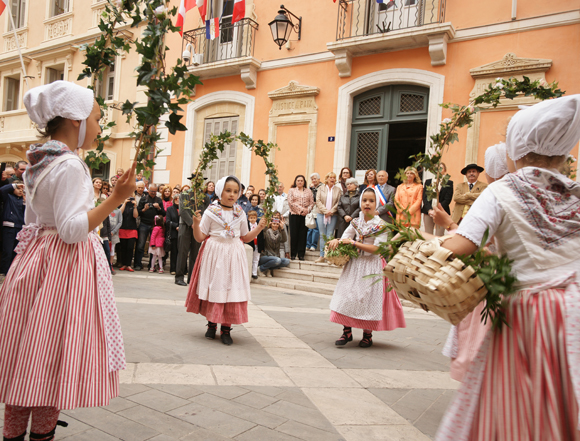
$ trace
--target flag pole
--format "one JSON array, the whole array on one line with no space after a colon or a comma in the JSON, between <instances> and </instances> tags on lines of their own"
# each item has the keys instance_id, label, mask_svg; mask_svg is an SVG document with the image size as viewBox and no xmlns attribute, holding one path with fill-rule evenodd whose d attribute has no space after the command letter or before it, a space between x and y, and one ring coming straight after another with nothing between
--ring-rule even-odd
<instances>
[{"instance_id":1,"label":"flag pole","mask_svg":"<svg viewBox=\"0 0 580 441\"><path fill-rule=\"evenodd\" d=\"M20 60L22 69L26 83L27 89L29 89L30 88L28 80L28 78L22 55L20 46L18 36L16 32L16 28L13 17L11 12L10 10L8 15L9 15L15 39L15 41L17 48Z\"/></svg>"}]
</instances>

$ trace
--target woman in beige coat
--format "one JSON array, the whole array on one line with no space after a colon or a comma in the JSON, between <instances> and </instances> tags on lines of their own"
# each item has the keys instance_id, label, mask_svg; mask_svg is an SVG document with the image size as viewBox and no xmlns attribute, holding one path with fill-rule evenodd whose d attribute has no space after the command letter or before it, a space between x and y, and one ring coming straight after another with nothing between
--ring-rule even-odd
<instances>
[{"instance_id":1,"label":"woman in beige coat","mask_svg":"<svg viewBox=\"0 0 580 441\"><path fill-rule=\"evenodd\" d=\"M336 185L336 173L330 172L325 177L324 181L325 185L321 186L317 191L316 204L319 213L317 215L317 222L320 233L320 257L315 262L320 263L325 262L324 255L325 240L324 235L333 239L338 217L337 216L338 205L342 192L340 185Z\"/></svg>"}]
</instances>

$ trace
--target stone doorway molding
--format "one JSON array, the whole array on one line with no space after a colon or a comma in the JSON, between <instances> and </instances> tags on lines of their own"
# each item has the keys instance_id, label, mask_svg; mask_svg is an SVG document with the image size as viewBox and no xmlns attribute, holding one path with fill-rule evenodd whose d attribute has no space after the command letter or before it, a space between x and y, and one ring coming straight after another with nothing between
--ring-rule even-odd
<instances>
[{"instance_id":1,"label":"stone doorway molding","mask_svg":"<svg viewBox=\"0 0 580 441\"><path fill-rule=\"evenodd\" d=\"M353 98L363 92L388 85L412 84L429 88L429 104L427 124L427 133L425 150L429 148L430 136L438 132L442 116L442 109L440 105L443 101L445 76L429 71L414 69L401 68L399 69L391 69L374 72L360 77L345 84L339 88L337 111L336 139L333 171L338 175L341 168L349 164L351 129L353 106Z\"/></svg>"},{"instance_id":2,"label":"stone doorway molding","mask_svg":"<svg viewBox=\"0 0 580 441\"><path fill-rule=\"evenodd\" d=\"M475 85L469 96L470 100L481 94L490 83L495 83L497 78L501 77L505 79L515 77L521 80L524 75L532 80L545 79L545 73L552 67L552 60L548 59L524 58L517 57L514 53L507 53L501 60L495 61L470 70L470 74L475 80ZM520 96L513 99L502 99L496 108L486 104L478 106L483 109L474 115L473 122L471 126L467 129L466 144L466 151L465 164L476 163L478 157L481 117L481 112L487 112L513 110L518 110L518 106L523 105L532 105L540 102L533 97Z\"/></svg>"},{"instance_id":3,"label":"stone doorway molding","mask_svg":"<svg viewBox=\"0 0 580 441\"><path fill-rule=\"evenodd\" d=\"M309 176L314 170L316 147L317 126L318 108L315 97L320 93L320 89L317 87L301 85L296 81L290 81L288 85L279 89L269 92L268 95L273 101L269 116L268 142L277 143L277 132L278 126L308 124L308 139L305 176ZM270 161L275 163L275 148L270 155Z\"/></svg>"},{"instance_id":4,"label":"stone doorway molding","mask_svg":"<svg viewBox=\"0 0 580 441\"><path fill-rule=\"evenodd\" d=\"M197 112L202 109L208 106L220 103L236 103L245 106L245 112L244 125L238 129L252 138L253 134L255 103L255 98L251 95L235 91L227 90L211 93L203 96L188 104L187 111L186 127L183 163L183 171L182 180L184 183L194 170L194 156L195 148L194 144L197 122ZM249 182L251 169L252 153L250 149L244 148L242 155L241 176L239 176L241 182Z\"/></svg>"}]
</instances>

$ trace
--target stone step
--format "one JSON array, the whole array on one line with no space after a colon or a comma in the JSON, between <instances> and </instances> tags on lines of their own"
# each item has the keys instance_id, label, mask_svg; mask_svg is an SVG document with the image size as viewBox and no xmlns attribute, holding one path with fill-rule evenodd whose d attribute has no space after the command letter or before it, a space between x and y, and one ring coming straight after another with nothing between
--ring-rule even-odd
<instances>
[{"instance_id":1,"label":"stone step","mask_svg":"<svg viewBox=\"0 0 580 441\"><path fill-rule=\"evenodd\" d=\"M264 277L260 276L258 279L252 280L252 283L261 285L270 286L291 290L303 291L332 296L334 290L334 285L326 283L309 282L305 284L303 280L281 277L277 276L273 277ZM279 275L283 271L276 270Z\"/></svg>"},{"instance_id":2,"label":"stone step","mask_svg":"<svg viewBox=\"0 0 580 441\"><path fill-rule=\"evenodd\" d=\"M341 274L343 268L325 263L315 263L312 261L302 261L297 260L291 261L288 268L293 269L309 271L323 272L326 273Z\"/></svg>"},{"instance_id":3,"label":"stone step","mask_svg":"<svg viewBox=\"0 0 580 441\"><path fill-rule=\"evenodd\" d=\"M317 260L320 256L320 255L319 251L306 251L305 256L305 260L308 261L313 261Z\"/></svg>"},{"instance_id":4,"label":"stone step","mask_svg":"<svg viewBox=\"0 0 580 441\"><path fill-rule=\"evenodd\" d=\"M311 282L327 284L330 286L335 286L339 280L340 274L312 271L308 271L299 269L282 268L274 270L274 277L280 277L282 278L299 280L303 283L311 283Z\"/></svg>"}]
</instances>

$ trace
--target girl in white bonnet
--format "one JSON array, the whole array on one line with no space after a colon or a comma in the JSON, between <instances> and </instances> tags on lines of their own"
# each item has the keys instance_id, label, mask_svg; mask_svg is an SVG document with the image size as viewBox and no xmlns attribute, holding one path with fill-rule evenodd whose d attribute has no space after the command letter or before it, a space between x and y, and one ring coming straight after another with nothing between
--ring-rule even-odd
<instances>
[{"instance_id":1,"label":"girl in white bonnet","mask_svg":"<svg viewBox=\"0 0 580 441\"><path fill-rule=\"evenodd\" d=\"M94 231L113 210L132 194L135 188L135 165L119 179L112 195L95 208L89 169L73 151L78 148L89 150L100 131L101 111L90 90L68 82L58 81L29 90L24 97L24 103L31 119L49 140L43 144L34 144L27 153L29 165L24 175L28 198L25 227L18 236L17 255L0 290L0 403L5 403L4 440L23 441L28 423L31 416L30 440L53 440L60 410L108 405L110 399L118 395L118 371L125 368L123 342L114 298L110 270L100 240Z\"/></svg>"},{"instance_id":2,"label":"girl in white bonnet","mask_svg":"<svg viewBox=\"0 0 580 441\"><path fill-rule=\"evenodd\" d=\"M205 316L208 321L205 337L209 339L215 338L218 323L221 323L221 342L226 345L231 345L233 341L230 334L232 324L241 324L248 321L247 305L250 298L250 286L247 261L244 244L253 241L267 224L263 216L257 227L249 231L246 215L241 206L236 203L240 196L241 184L236 176L227 176L216 182L215 193L218 199L209 206L201 218L199 210L194 214L192 227L195 239L203 244L196 260L186 302L187 311Z\"/></svg>"},{"instance_id":3,"label":"girl in white bonnet","mask_svg":"<svg viewBox=\"0 0 580 441\"><path fill-rule=\"evenodd\" d=\"M518 280L518 292L505 298L503 307L508 324L499 331L489 332L464 377L461 387L443 419L435 440L450 440L521 441L544 440L578 441L580 382L580 292L577 279L580 266L580 184L567 178L558 171L580 138L580 94L542 102L517 113L510 122L506 136L507 164L510 173L490 185L475 202L453 237L442 244L457 255L474 253L487 230L494 236L499 253L513 260L512 268Z\"/></svg>"}]
</instances>

